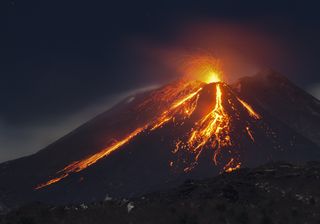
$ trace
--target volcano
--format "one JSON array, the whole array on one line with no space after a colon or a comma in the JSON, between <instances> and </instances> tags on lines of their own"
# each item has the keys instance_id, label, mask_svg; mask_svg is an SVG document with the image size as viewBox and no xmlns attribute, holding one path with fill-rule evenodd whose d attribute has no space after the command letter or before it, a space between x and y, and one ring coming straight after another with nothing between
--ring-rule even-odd
<instances>
[{"instance_id":1,"label":"volcano","mask_svg":"<svg viewBox=\"0 0 320 224\"><path fill-rule=\"evenodd\" d=\"M107 195L111 197L130 197L174 187L188 179L201 179L218 175L224 172L231 172L242 167L254 167L272 161L280 161L301 162L320 159L320 152L318 139L319 129L315 122L320 120L320 102L297 87L284 77L273 72L241 79L235 85L229 85L218 79L211 83L184 79L173 82L158 89L128 97L111 109L91 120L49 146L33 155L4 163L0 165L0 201L9 207L20 205L32 201L40 201L54 203L64 203L103 200ZM305 119L305 123L299 122Z\"/></svg>"}]
</instances>

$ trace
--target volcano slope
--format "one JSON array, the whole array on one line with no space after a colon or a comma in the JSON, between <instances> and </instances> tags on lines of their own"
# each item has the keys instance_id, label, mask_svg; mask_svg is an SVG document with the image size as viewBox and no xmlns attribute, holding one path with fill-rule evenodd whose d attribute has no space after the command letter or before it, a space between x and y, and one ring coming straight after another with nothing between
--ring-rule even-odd
<instances>
[{"instance_id":1,"label":"volcano slope","mask_svg":"<svg viewBox=\"0 0 320 224\"><path fill-rule=\"evenodd\" d=\"M33 155L1 164L0 169L0 194L0 201L9 208L33 201L40 201L52 203L63 203L101 200L107 195L114 197L131 197L158 190L167 189L178 185L187 179L200 179L215 176L223 172L229 172L242 167L252 167L271 161L283 160L297 163L312 160L320 160L320 149L309 137L297 132L278 116L274 116L271 109L267 110L260 98L259 103L247 92L240 91L221 82L208 84L196 81L178 81L156 90L128 98L113 108L90 121L46 148ZM267 91L276 91L271 87Z\"/></svg>"},{"instance_id":2,"label":"volcano slope","mask_svg":"<svg viewBox=\"0 0 320 224\"><path fill-rule=\"evenodd\" d=\"M272 70L266 70L253 77L245 77L238 81L236 85L234 85L240 95L256 105L257 104L292 128L299 133L307 137L319 145L320 145L320 133L319 129L320 119L320 102L315 98L296 86L285 77Z\"/></svg>"}]
</instances>

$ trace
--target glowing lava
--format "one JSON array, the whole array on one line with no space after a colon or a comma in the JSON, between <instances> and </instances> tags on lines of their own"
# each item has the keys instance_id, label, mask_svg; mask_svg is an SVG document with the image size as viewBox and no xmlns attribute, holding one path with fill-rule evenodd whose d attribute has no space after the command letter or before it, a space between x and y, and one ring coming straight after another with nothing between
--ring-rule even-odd
<instances>
[{"instance_id":1,"label":"glowing lava","mask_svg":"<svg viewBox=\"0 0 320 224\"><path fill-rule=\"evenodd\" d=\"M164 111L159 118L155 119L155 120L152 124L150 129L151 131L156 129L160 127L174 118L174 117L179 115L184 117L185 118L189 117L193 112L195 109L197 105L197 101L198 97L199 97L198 93L203 89L199 87L199 89L192 93L174 102L172 105L169 109ZM193 101L190 100L195 99L197 99Z\"/></svg>"},{"instance_id":2,"label":"glowing lava","mask_svg":"<svg viewBox=\"0 0 320 224\"><path fill-rule=\"evenodd\" d=\"M232 158L231 159L224 167L225 172L228 172L229 173L234 171L235 170L239 169L241 166L241 162L237 162L236 159Z\"/></svg>"},{"instance_id":3,"label":"glowing lava","mask_svg":"<svg viewBox=\"0 0 320 224\"><path fill-rule=\"evenodd\" d=\"M186 141L179 140L176 145L175 153L181 149L185 149L190 151L195 154L195 163L191 164L191 168L190 166L186 171L190 171L197 162L199 157L205 146L209 146L214 152L213 160L216 165L218 164L217 157L222 147L229 146L232 144L229 134L230 132L230 119L229 115L225 111L222 102L222 92L220 87L221 83L217 83L215 93L216 91L215 107L205 116L201 120L197 121L195 125L190 132L188 136Z\"/></svg>"},{"instance_id":4,"label":"glowing lava","mask_svg":"<svg viewBox=\"0 0 320 224\"><path fill-rule=\"evenodd\" d=\"M254 110L249 104L242 100L238 98L237 98L238 100L248 112L250 116L256 119L261 119L261 116L256 112Z\"/></svg>"},{"instance_id":5,"label":"glowing lava","mask_svg":"<svg viewBox=\"0 0 320 224\"><path fill-rule=\"evenodd\" d=\"M144 128L137 128L137 129L128 135L128 136L121 140L117 142L97 153L83 160L78 161L74 162L67 166L63 169L60 171L56 173L61 175L60 176L56 178L50 180L45 183L41 184L34 189L39 189L47 186L57 182L67 177L70 173L74 173L79 172L95 163L99 160L111 154L111 153L119 148L125 144L129 141L134 137L144 130Z\"/></svg>"},{"instance_id":6,"label":"glowing lava","mask_svg":"<svg viewBox=\"0 0 320 224\"><path fill-rule=\"evenodd\" d=\"M182 126L193 115L195 110L198 109L198 101L204 89L205 83L212 83L213 93L215 97L215 101L212 107L200 117L194 116L196 119L192 126L191 130L187 129L186 136L180 136L175 141L175 146L174 153L184 150L194 155L194 161L184 169L186 172L191 170L197 165L199 157L204 149L209 149L213 151L213 163L217 166L220 162L218 158L222 149L232 146L234 140L231 136L232 123L235 116L230 111L225 109L226 103L231 108L235 114L239 114L234 102L228 98L229 94L224 94L223 91L227 85L221 81L221 72L210 64L211 60L205 62L203 58L199 58L194 61L193 71L202 82L192 81L187 82L183 81L164 87L154 92L142 103L137 107L137 111L142 112L150 106L158 105L159 112L154 114L153 118L138 127L135 128L117 141L96 153L78 161L73 162L56 173L55 177L46 182L35 187L35 189L40 189L56 183L69 176L73 173L77 173L89 167L118 150L142 133L148 134L153 131L162 127L169 122L173 122ZM230 172L241 167L241 163L238 157L229 157L224 163L222 167L224 171ZM249 104L237 97L233 97L235 102L238 101L246 110L250 116L256 120L261 119L261 117ZM254 142L254 138L253 133L249 126L242 127L247 133L250 139ZM171 168L174 162L169 162Z\"/></svg>"},{"instance_id":7,"label":"glowing lava","mask_svg":"<svg viewBox=\"0 0 320 224\"><path fill-rule=\"evenodd\" d=\"M152 131L160 127L166 123L172 120L176 116L182 116L185 118L191 115L196 107L196 103L198 98L198 94L202 89L201 87L194 92L182 97L174 102L170 108L162 113L159 117L148 123L142 127L136 129L124 138L109 146L97 153L85 159L78 161L72 163L56 173L58 177L52 179L35 187L36 190L40 189L55 183L69 176L69 174L79 172L94 164L101 159L108 156L113 152L117 150L143 131L148 130Z\"/></svg>"},{"instance_id":8,"label":"glowing lava","mask_svg":"<svg viewBox=\"0 0 320 224\"><path fill-rule=\"evenodd\" d=\"M204 81L207 83L214 83L222 81L220 80L220 76L217 72L213 71L209 72L204 78Z\"/></svg>"}]
</instances>

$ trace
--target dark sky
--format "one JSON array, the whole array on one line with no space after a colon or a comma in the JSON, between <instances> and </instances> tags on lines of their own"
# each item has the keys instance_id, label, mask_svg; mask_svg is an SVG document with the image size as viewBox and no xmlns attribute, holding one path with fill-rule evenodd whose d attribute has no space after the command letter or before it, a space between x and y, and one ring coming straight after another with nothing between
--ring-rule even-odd
<instances>
[{"instance_id":1,"label":"dark sky","mask_svg":"<svg viewBox=\"0 0 320 224\"><path fill-rule=\"evenodd\" d=\"M137 51L142 42L157 43L161 45L174 45L177 31L189 22L205 20L205 21L234 23L246 26L253 25L286 44L292 56L267 64L275 69L282 72L301 86L319 97L320 20L319 5L314 1L223 1L132 1L82 1L55 0L39 1L5 0L5 10L2 14L4 23L1 34L0 99L0 162L37 151L98 113L102 112L118 99L135 90L159 83L171 79L164 67L148 74L145 69L155 64L147 57L143 57Z\"/></svg>"}]
</instances>

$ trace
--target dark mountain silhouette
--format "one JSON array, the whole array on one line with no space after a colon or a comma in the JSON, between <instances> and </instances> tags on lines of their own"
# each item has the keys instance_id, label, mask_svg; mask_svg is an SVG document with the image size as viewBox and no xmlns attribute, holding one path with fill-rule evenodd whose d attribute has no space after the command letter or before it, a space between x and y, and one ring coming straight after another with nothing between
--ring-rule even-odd
<instances>
[{"instance_id":1,"label":"dark mountain silhouette","mask_svg":"<svg viewBox=\"0 0 320 224\"><path fill-rule=\"evenodd\" d=\"M316 145L317 135L311 132L319 130L313 122L319 120L317 113L320 109L318 101L278 74L271 74L241 79L237 85L229 86L224 83L210 83L178 81L155 90L129 97L110 110L98 116L34 155L0 164L0 201L9 208L33 201L39 201L53 203L64 203L102 200L108 195L114 197L131 197L176 186L188 179L200 179L215 176L225 171L230 171L239 167L252 167L272 161L284 160L296 163L320 159L320 148ZM313 129L304 130L304 123ZM308 121L294 123L304 119ZM219 98L219 90L223 96ZM196 137L192 137L193 132Z\"/></svg>"},{"instance_id":2,"label":"dark mountain silhouette","mask_svg":"<svg viewBox=\"0 0 320 224\"><path fill-rule=\"evenodd\" d=\"M307 137L319 146L320 144L320 133L319 129L320 119L320 101L292 83L285 77L272 70L266 70L253 77L246 77L241 79L237 84L239 94L245 98L250 102L257 104L277 118L299 133Z\"/></svg>"}]
</instances>

